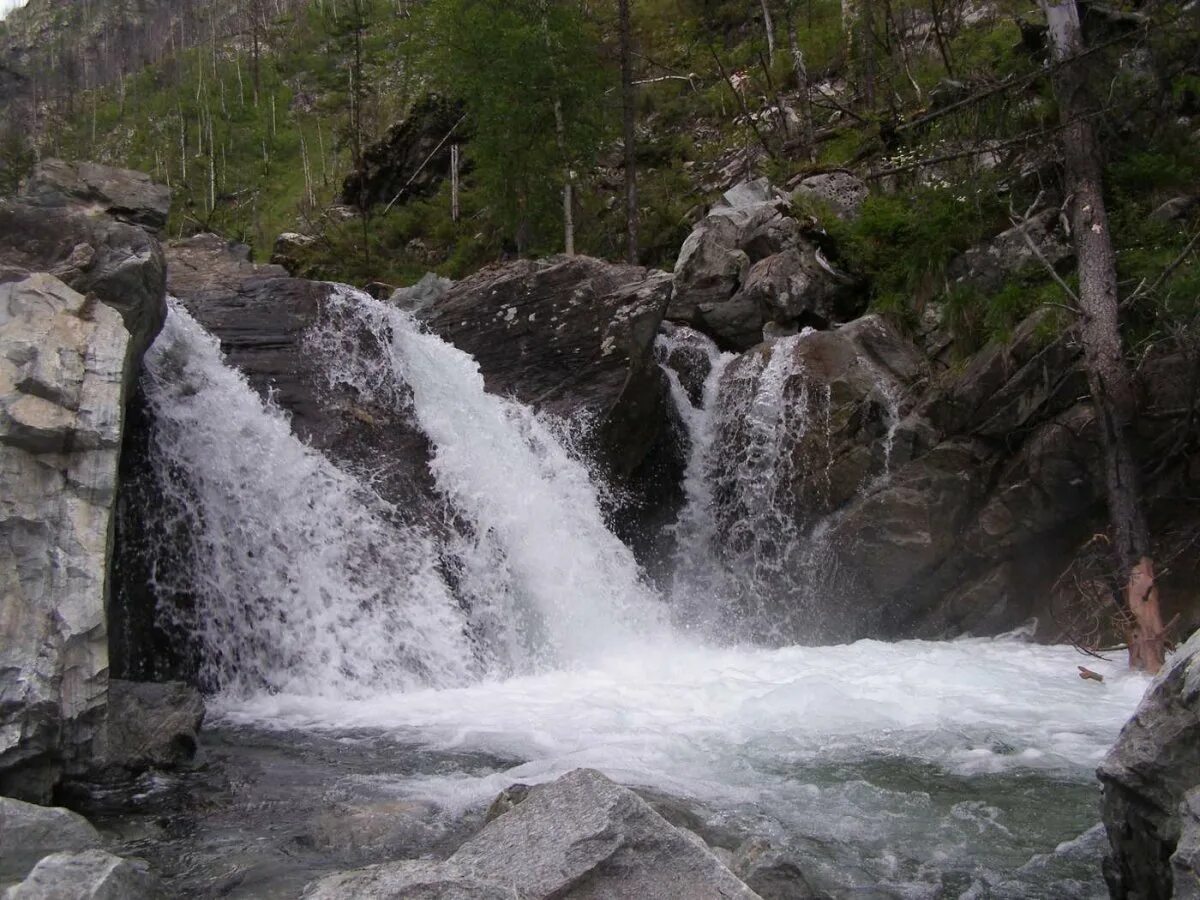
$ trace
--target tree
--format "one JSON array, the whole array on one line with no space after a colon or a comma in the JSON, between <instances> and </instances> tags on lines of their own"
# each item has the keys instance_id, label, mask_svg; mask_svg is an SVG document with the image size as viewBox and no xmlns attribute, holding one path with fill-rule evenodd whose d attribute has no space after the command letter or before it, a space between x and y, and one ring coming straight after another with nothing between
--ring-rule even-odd
<instances>
[{"instance_id":1,"label":"tree","mask_svg":"<svg viewBox=\"0 0 1200 900\"><path fill-rule=\"evenodd\" d=\"M10 196L18 190L21 181L32 169L35 159L35 154L27 139L25 131L15 120L8 118L0 122L0 197Z\"/></svg>"},{"instance_id":2,"label":"tree","mask_svg":"<svg viewBox=\"0 0 1200 900\"><path fill-rule=\"evenodd\" d=\"M1079 275L1079 324L1089 385L1102 435L1108 506L1125 603L1134 622L1128 639L1130 666L1153 673L1162 668L1165 640L1148 527L1144 512L1139 469L1132 450L1132 432L1137 411L1132 375L1125 360L1119 326L1119 302L1116 263L1102 187L1102 163L1092 120L1096 105L1091 94L1078 11L1074 0L1039 0L1048 21L1052 58L1057 67L1053 87L1060 111L1066 183Z\"/></svg>"},{"instance_id":3,"label":"tree","mask_svg":"<svg viewBox=\"0 0 1200 900\"><path fill-rule=\"evenodd\" d=\"M632 70L632 49L630 0L618 0L619 21L624 158L624 179L626 210L626 253L628 262L634 266L638 261L638 209L636 143L636 96Z\"/></svg>"},{"instance_id":4,"label":"tree","mask_svg":"<svg viewBox=\"0 0 1200 900\"><path fill-rule=\"evenodd\" d=\"M560 202L571 191L574 171L594 161L604 119L602 98L604 86L599 37L576 4L559 0L433 0L427 10L427 50L429 67L444 92L464 101L472 130L471 158L474 168L471 181L488 202L493 220L507 231L520 255L550 243L551 226L567 239L571 233L567 204ZM546 176L548 172L561 172L561 184Z\"/></svg>"}]
</instances>

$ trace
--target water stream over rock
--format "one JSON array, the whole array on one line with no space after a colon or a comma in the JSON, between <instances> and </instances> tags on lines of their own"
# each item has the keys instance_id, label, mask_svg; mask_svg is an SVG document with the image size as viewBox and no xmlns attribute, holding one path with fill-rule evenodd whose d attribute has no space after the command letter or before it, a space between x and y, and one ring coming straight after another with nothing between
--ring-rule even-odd
<instances>
[{"instance_id":1,"label":"water stream over rock","mask_svg":"<svg viewBox=\"0 0 1200 900\"><path fill-rule=\"evenodd\" d=\"M755 600L805 553L812 584L822 577L819 517L799 524L776 495L788 467L828 467L828 455L795 453L829 441L831 394L796 367L796 335L742 366L684 333L663 339L664 358L686 341L708 367L689 383L668 367L673 401L691 439L672 579L661 597L604 521L603 487L548 422L517 402L486 393L473 358L423 330L406 314L349 289L336 290L310 339L313 364L372 408L412 417L431 441L438 502L423 510L394 508L373 492L369 473L340 469L292 435L287 418L223 363L217 343L177 305L147 360L147 392L154 414L153 460L175 492L148 514L148 527L185 541L188 553L161 561L173 593L189 587L193 606L170 611L198 636L214 722L185 800L168 785L144 785L143 811L101 820L131 851L149 854L181 892L199 896L293 897L307 878L345 866L447 850L501 788L591 766L648 793L716 846L732 850L749 836L767 837L833 896L942 897L1092 897L1101 895L1093 769L1146 686L1116 664L1088 663L1107 677L1103 685L1077 678L1074 650L1030 644L1021 635L947 642L875 642L819 647L751 645L739 622L756 617ZM898 399L880 385L888 435L898 422Z\"/></svg>"}]
</instances>

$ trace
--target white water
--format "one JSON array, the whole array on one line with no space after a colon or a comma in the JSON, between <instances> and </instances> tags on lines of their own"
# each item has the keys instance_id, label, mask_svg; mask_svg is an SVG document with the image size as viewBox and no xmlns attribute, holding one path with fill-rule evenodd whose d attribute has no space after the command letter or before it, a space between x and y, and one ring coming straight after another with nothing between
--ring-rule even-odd
<instances>
[{"instance_id":1,"label":"white water","mask_svg":"<svg viewBox=\"0 0 1200 900\"><path fill-rule=\"evenodd\" d=\"M224 364L218 343L173 301L166 325L146 357L145 391L155 418L154 454L164 498L159 510L146 510L150 519L170 510L187 511L186 519L156 523L166 539L184 540L192 565L164 556L156 574L164 593L186 581L185 591L196 597L194 611L174 611L185 631L198 637L206 651L202 674L209 684L240 694L266 689L348 698L377 691L460 684L478 673L461 609L437 571L437 551L430 537L420 529L396 525L390 508L378 496L296 439L284 414L261 398L242 375Z\"/></svg>"},{"instance_id":2,"label":"white water","mask_svg":"<svg viewBox=\"0 0 1200 900\"><path fill-rule=\"evenodd\" d=\"M646 584L631 554L605 527L597 485L546 424L515 402L487 395L475 362L389 307L348 289L334 297L328 322L313 338L314 359L328 365L331 383L357 390L364 401L413 416L436 447L431 471L463 526L442 543L398 520L373 492L292 437L286 418L222 363L216 343L177 307L147 360L159 464L192 519L164 525L188 530L196 570L165 575L193 578L199 607L191 621L210 651L207 674L226 689L211 708L218 721L261 728L384 734L404 751L480 751L512 762L405 778L386 791L433 802L451 816L484 803L513 781L542 781L579 766L594 766L627 783L651 786L710 804L720 818L770 836L840 884L890 885L902 896L938 896L944 870L994 888L1026 863L1041 872L1058 842L1073 838L1096 820L1087 800L1092 770L1135 705L1146 683L1115 664L1086 663L1106 676L1104 685L1079 679L1071 649L1035 646L1018 638L769 649L701 646L663 624L663 603ZM680 538L705 537L720 435L713 401L735 390L741 423L724 407L725 422L751 429L751 451L736 461L748 479L783 463L786 432L829 425L822 420L782 423L789 372L762 362L745 383L722 379L729 360L715 353L698 408L675 381L672 392L693 437ZM768 486L747 484L738 505L763 529L774 515ZM459 604L438 573L447 565L455 570ZM680 601L698 581L677 580L671 600ZM1055 890L1042 896L1088 896L1087 889Z\"/></svg>"}]
</instances>

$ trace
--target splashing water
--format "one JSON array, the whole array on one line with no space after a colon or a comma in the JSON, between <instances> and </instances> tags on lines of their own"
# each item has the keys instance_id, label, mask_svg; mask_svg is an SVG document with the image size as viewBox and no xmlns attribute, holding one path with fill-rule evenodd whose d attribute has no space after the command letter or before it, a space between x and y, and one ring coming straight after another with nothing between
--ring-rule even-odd
<instances>
[{"instance_id":1,"label":"splashing water","mask_svg":"<svg viewBox=\"0 0 1200 900\"><path fill-rule=\"evenodd\" d=\"M275 405L263 401L240 373L224 364L218 343L179 305L172 302L165 328L146 356L146 393L155 421L152 457L165 498L159 510L186 510L186 521L157 523L163 535L184 535L189 565L165 552L156 565L160 594L181 590L194 598L193 610L162 610L205 646L201 678L212 687L243 694L265 689L322 696L360 696L370 692L459 684L480 673L462 611L439 574L437 551L430 536L416 527L396 525L394 511L373 492L294 437L288 420Z\"/></svg>"}]
</instances>

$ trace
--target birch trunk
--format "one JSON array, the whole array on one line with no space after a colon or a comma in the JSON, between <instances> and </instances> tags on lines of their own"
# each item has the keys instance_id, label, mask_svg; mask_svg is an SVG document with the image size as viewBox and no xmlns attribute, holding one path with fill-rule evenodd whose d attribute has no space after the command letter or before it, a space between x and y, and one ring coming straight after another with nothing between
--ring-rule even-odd
<instances>
[{"instance_id":1,"label":"birch trunk","mask_svg":"<svg viewBox=\"0 0 1200 900\"><path fill-rule=\"evenodd\" d=\"M637 265L639 251L638 228L639 222L637 184L636 143L636 98L632 72L632 45L629 0L619 0L619 19L623 120L624 178L626 213L626 252L628 263Z\"/></svg>"},{"instance_id":2,"label":"birch trunk","mask_svg":"<svg viewBox=\"0 0 1200 900\"><path fill-rule=\"evenodd\" d=\"M1076 0L1040 0L1048 22L1053 59L1059 67L1053 85L1063 124L1064 165L1079 275L1080 326L1089 385L1099 422L1104 449L1107 499L1126 602L1133 624L1128 642L1131 667L1155 673L1163 664L1165 639L1147 522L1144 515L1139 470L1132 451L1132 431L1137 411L1133 380L1123 354L1118 318L1119 303L1116 264L1102 190L1102 164L1090 116L1096 108L1090 95L1086 62L1078 57L1084 49Z\"/></svg>"}]
</instances>

